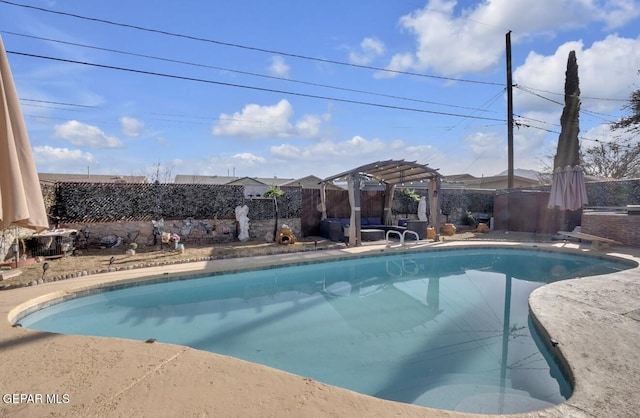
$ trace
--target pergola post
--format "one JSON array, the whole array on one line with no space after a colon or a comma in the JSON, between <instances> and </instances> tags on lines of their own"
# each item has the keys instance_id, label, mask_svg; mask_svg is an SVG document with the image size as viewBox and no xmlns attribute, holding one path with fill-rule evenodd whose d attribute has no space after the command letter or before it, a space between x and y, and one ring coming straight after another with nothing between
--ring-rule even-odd
<instances>
[{"instance_id":1,"label":"pergola post","mask_svg":"<svg viewBox=\"0 0 640 418\"><path fill-rule=\"evenodd\" d=\"M321 210L322 214L321 216L321 220L323 220L327 218L326 197L326 184L327 183L323 182L320 187L320 192Z\"/></svg>"},{"instance_id":2,"label":"pergola post","mask_svg":"<svg viewBox=\"0 0 640 418\"><path fill-rule=\"evenodd\" d=\"M431 179L429 185L429 195L430 217L430 222L435 232L434 241L439 241L439 215L440 209L439 200L440 180L439 176Z\"/></svg>"},{"instance_id":3,"label":"pergola post","mask_svg":"<svg viewBox=\"0 0 640 418\"><path fill-rule=\"evenodd\" d=\"M392 206L395 189L396 185L392 184L386 183L385 190L384 214L384 224L390 226L391 226L393 222L392 217Z\"/></svg>"},{"instance_id":4,"label":"pergola post","mask_svg":"<svg viewBox=\"0 0 640 418\"><path fill-rule=\"evenodd\" d=\"M360 178L359 173L352 173L349 175L348 186L349 200L351 208L351 212L349 232L349 246L361 246L361 228L360 185Z\"/></svg>"}]
</instances>

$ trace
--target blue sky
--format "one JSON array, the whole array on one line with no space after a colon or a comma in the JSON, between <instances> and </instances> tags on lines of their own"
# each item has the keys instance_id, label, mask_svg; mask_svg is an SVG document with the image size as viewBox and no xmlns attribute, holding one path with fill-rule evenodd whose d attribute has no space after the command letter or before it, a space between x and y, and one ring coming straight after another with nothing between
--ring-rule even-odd
<instances>
[{"instance_id":1,"label":"blue sky","mask_svg":"<svg viewBox=\"0 0 640 418\"><path fill-rule=\"evenodd\" d=\"M312 174L323 178L369 162L394 158L427 163L446 175L464 173L487 177L507 169L505 33L511 31L513 64L516 168L536 169L555 151L562 108L566 64L569 51L576 50L581 88L581 147L589 147L615 139L606 124L619 118L630 93L640 87L640 0L584 0L388 1L349 2L328 0L322 2L260 1L141 1L18 0L0 2L0 29L18 91L39 172L139 175L159 170L166 176L179 174L224 175L296 178Z\"/></svg>"}]
</instances>

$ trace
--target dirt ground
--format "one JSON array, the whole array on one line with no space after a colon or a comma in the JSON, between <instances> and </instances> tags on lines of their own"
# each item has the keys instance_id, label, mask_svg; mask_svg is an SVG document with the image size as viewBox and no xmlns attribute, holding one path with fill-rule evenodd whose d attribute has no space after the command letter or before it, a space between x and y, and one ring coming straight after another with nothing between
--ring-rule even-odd
<instances>
[{"instance_id":1,"label":"dirt ground","mask_svg":"<svg viewBox=\"0 0 640 418\"><path fill-rule=\"evenodd\" d=\"M12 288L37 284L49 281L66 279L82 275L96 274L114 269L141 268L155 265L199 261L213 259L307 251L315 249L340 248L345 244L332 242L320 237L306 237L291 245L283 245L258 241L237 242L213 245L185 245L184 253L172 249L165 244L162 248L155 246L139 246L134 255L126 254L127 246L102 249L95 247L75 250L75 255L54 259L39 260L19 268L21 274L0 281L0 290L7 290ZM547 241L550 237L525 233L506 233L502 231L492 231L486 235L468 231L457 233L452 236L442 236L443 240L487 240L510 241ZM45 262L48 268L44 271Z\"/></svg>"}]
</instances>

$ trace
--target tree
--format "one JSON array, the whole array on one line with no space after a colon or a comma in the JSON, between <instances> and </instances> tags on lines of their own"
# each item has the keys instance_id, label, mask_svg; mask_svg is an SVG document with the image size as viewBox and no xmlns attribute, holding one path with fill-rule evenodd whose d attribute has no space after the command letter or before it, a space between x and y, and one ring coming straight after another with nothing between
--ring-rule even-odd
<instances>
[{"instance_id":1,"label":"tree","mask_svg":"<svg viewBox=\"0 0 640 418\"><path fill-rule=\"evenodd\" d=\"M567 64L565 83L565 105L561 117L561 132L559 136L556 155L554 161L554 168L562 168L566 166L575 166L580 163L579 154L579 139L578 141L579 127L580 93L577 61L575 51L570 51Z\"/></svg>"},{"instance_id":2,"label":"tree","mask_svg":"<svg viewBox=\"0 0 640 418\"><path fill-rule=\"evenodd\" d=\"M583 166L585 173L596 176L607 177L618 179L631 178L640 178L640 141L633 144L631 139L626 139L615 142L601 143L586 150L583 155Z\"/></svg>"},{"instance_id":3,"label":"tree","mask_svg":"<svg viewBox=\"0 0 640 418\"><path fill-rule=\"evenodd\" d=\"M159 161L149 166L141 168L141 174L147 177L148 183L163 184L172 182L173 178L172 171L172 167L163 165Z\"/></svg>"},{"instance_id":4,"label":"tree","mask_svg":"<svg viewBox=\"0 0 640 418\"><path fill-rule=\"evenodd\" d=\"M417 211L417 207L415 211L412 209L415 208L415 204L420 200L420 196L414 190L410 189L403 189L399 196L403 208L405 213L405 216L408 217L408 213Z\"/></svg>"},{"instance_id":5,"label":"tree","mask_svg":"<svg viewBox=\"0 0 640 418\"><path fill-rule=\"evenodd\" d=\"M613 130L624 130L631 133L634 132L640 132L640 90L635 90L631 95L629 100L629 104L625 105L623 109L626 110L630 110L632 114L628 116L622 118L618 121L611 124L610 128Z\"/></svg>"},{"instance_id":6,"label":"tree","mask_svg":"<svg viewBox=\"0 0 640 418\"><path fill-rule=\"evenodd\" d=\"M619 179L640 177L640 143L630 138L622 139L617 138L613 141L599 144L586 150L583 155L585 172L589 174L594 175ZM631 115L622 118L618 121L610 124L611 131L623 131L632 134L640 133L640 90L635 90L630 96L629 103L622 109L631 111Z\"/></svg>"},{"instance_id":7,"label":"tree","mask_svg":"<svg viewBox=\"0 0 640 418\"><path fill-rule=\"evenodd\" d=\"M274 185L270 185L268 191L264 193L263 197L272 198L274 205L274 211L275 221L273 239L275 241L277 237L278 229L278 211L277 198L281 197L285 193L279 187Z\"/></svg>"}]
</instances>

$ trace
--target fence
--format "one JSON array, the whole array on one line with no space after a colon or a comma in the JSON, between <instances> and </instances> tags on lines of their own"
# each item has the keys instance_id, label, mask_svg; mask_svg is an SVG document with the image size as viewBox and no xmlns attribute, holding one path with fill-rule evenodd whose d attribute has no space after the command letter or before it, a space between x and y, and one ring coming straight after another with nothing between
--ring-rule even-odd
<instances>
[{"instance_id":1,"label":"fence","mask_svg":"<svg viewBox=\"0 0 640 418\"><path fill-rule=\"evenodd\" d=\"M276 216L272 199L245 199L242 186L182 184L131 184L59 183L54 185L43 185L43 193L52 221L64 223L79 223L129 221L148 221L161 218L168 220L199 219L225 219L234 222L236 206L247 204L252 221L266 221ZM549 188L537 190L512 190L507 193L490 190L442 189L440 195L440 205L444 220L457 224L465 212L494 214L495 229L544 233L554 233L561 229L572 229L581 222L580 211L568 214L545 208L549 195ZM300 233L305 236L318 234L321 215L319 190L296 187L283 187L284 195L278 198L278 217L282 219L300 219ZM620 206L630 204L640 204L640 180L624 180L587 183L587 194L591 205L606 206ZM327 190L327 217L350 217L349 193L343 190ZM384 208L384 191L361 191L361 213L363 217L382 217ZM393 202L392 213L397 217L413 217L417 212L417 202L406 204L397 191ZM427 190L416 190L418 195L427 195Z\"/></svg>"}]
</instances>

